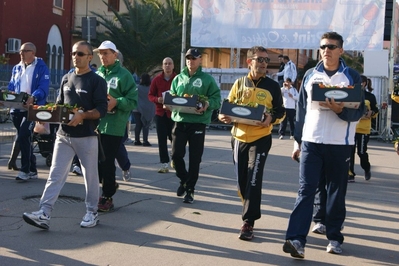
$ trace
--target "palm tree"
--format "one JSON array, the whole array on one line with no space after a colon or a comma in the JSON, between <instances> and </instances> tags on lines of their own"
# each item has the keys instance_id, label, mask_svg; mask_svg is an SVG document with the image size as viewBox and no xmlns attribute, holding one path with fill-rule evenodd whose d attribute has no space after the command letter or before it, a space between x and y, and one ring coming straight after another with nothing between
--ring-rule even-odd
<instances>
[{"instance_id":1,"label":"palm tree","mask_svg":"<svg viewBox=\"0 0 399 266\"><path fill-rule=\"evenodd\" d=\"M132 72L141 73L149 72L159 65L166 56L171 57L175 62L176 67L180 67L177 64L180 58L182 29L181 30L183 4L178 0L168 0L163 4L156 0L134 0L130 5L129 0L123 0L127 9L126 13L120 14L115 10L111 9L114 14L114 19L109 19L104 15L93 12L91 12L99 18L99 23L107 29L104 33L98 35L98 40L92 44L97 45L104 40L108 39L114 42L118 49L122 52L124 59L124 66ZM108 6L107 2L103 1L104 4Z\"/></svg>"}]
</instances>

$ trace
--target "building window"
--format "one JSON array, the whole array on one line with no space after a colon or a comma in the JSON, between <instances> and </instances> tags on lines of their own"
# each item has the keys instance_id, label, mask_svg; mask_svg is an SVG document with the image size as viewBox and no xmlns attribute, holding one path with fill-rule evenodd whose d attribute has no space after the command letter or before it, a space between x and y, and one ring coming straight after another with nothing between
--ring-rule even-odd
<instances>
[{"instance_id":1,"label":"building window","mask_svg":"<svg viewBox=\"0 0 399 266\"><path fill-rule=\"evenodd\" d=\"M53 4L55 8L56 7L62 9L63 7L63 0L53 0Z\"/></svg>"},{"instance_id":2,"label":"building window","mask_svg":"<svg viewBox=\"0 0 399 266\"><path fill-rule=\"evenodd\" d=\"M119 12L119 6L120 0L108 0L108 11L112 11L111 8L111 7L117 11Z\"/></svg>"}]
</instances>

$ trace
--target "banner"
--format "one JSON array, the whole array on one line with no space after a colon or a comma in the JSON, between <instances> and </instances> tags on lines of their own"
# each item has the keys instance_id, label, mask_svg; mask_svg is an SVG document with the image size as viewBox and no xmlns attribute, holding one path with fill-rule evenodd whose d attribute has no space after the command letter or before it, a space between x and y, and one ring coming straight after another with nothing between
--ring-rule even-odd
<instances>
[{"instance_id":1,"label":"banner","mask_svg":"<svg viewBox=\"0 0 399 266\"><path fill-rule=\"evenodd\" d=\"M267 48L305 49L318 49L322 34L329 31L335 31L344 37L344 50L355 50L359 51L370 50L382 50L384 29L385 1L381 0L193 0L192 11L191 45L195 47L230 48L249 48L255 45L261 45Z\"/></svg>"}]
</instances>

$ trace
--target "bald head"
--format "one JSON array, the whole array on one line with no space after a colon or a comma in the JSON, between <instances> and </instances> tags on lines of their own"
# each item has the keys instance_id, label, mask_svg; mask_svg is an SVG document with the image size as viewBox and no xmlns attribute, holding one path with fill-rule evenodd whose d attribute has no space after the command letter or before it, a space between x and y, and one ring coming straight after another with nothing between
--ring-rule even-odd
<instances>
[{"instance_id":1,"label":"bald head","mask_svg":"<svg viewBox=\"0 0 399 266\"><path fill-rule=\"evenodd\" d=\"M170 57L166 57L166 59L165 57L162 64L162 68L166 76L168 76L172 74L173 73L174 65L173 61Z\"/></svg>"}]
</instances>

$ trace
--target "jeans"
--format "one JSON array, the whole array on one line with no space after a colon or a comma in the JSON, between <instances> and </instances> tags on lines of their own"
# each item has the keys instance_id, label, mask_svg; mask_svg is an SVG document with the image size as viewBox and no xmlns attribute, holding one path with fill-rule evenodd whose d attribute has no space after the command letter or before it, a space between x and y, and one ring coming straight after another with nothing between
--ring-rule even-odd
<instances>
[{"instance_id":1,"label":"jeans","mask_svg":"<svg viewBox=\"0 0 399 266\"><path fill-rule=\"evenodd\" d=\"M13 124L17 131L16 139L15 141L19 143L21 155L21 166L20 171L26 173L33 172L37 172L36 163L36 158L33 152L32 141L32 137L34 125L34 121L27 121L27 112L22 112L16 111L11 113Z\"/></svg>"},{"instance_id":2,"label":"jeans","mask_svg":"<svg viewBox=\"0 0 399 266\"><path fill-rule=\"evenodd\" d=\"M166 113L163 114L165 115L161 116L156 115L155 118L157 134L158 139L158 143L160 162L163 163L169 163L169 155L168 151L167 142L168 140L172 141L172 129L174 125L174 121L170 118L168 117Z\"/></svg>"},{"instance_id":3,"label":"jeans","mask_svg":"<svg viewBox=\"0 0 399 266\"><path fill-rule=\"evenodd\" d=\"M290 136L294 136L295 124L294 125L295 120L296 110L294 109L286 109L286 115L284 119L281 123L279 129L279 135L280 135L284 136L286 131L287 122L289 122L290 126Z\"/></svg>"}]
</instances>

